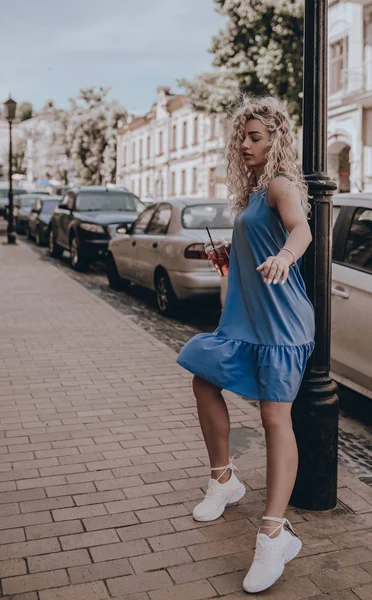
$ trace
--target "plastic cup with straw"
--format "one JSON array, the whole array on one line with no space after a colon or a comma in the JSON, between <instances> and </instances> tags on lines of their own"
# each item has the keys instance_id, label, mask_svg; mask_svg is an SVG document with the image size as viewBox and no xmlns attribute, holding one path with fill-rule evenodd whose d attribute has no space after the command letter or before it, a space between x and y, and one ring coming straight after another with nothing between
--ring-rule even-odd
<instances>
[{"instance_id":1,"label":"plastic cup with straw","mask_svg":"<svg viewBox=\"0 0 372 600\"><path fill-rule=\"evenodd\" d=\"M210 231L208 227L206 227L210 243L206 243L204 246L207 256L211 261L218 273L222 277L227 276L229 267L229 255L227 249L227 242L222 238L218 238L215 242L212 238Z\"/></svg>"}]
</instances>

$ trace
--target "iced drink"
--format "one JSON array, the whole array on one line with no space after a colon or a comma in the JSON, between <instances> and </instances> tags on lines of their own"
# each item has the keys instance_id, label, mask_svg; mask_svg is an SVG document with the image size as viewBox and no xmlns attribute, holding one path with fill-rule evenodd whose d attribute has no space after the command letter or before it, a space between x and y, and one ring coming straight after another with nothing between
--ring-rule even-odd
<instances>
[{"instance_id":1,"label":"iced drink","mask_svg":"<svg viewBox=\"0 0 372 600\"><path fill-rule=\"evenodd\" d=\"M210 260L215 267L218 273L222 277L228 276L229 264L229 255L230 243L220 238L218 238L212 242L213 244L209 242L204 245L205 251L209 260Z\"/></svg>"}]
</instances>

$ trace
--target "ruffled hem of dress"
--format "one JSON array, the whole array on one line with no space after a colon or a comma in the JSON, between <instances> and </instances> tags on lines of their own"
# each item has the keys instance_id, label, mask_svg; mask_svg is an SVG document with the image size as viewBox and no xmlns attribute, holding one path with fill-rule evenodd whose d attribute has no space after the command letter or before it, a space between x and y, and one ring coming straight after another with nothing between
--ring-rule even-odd
<instances>
[{"instance_id":1,"label":"ruffled hem of dress","mask_svg":"<svg viewBox=\"0 0 372 600\"><path fill-rule=\"evenodd\" d=\"M181 351L177 359L177 363L192 373L221 388L252 399L263 401L292 402L297 395L303 376L307 361L311 355L315 345L313 341L300 345L263 345L222 337L218 333L197 335L188 342Z\"/></svg>"}]
</instances>

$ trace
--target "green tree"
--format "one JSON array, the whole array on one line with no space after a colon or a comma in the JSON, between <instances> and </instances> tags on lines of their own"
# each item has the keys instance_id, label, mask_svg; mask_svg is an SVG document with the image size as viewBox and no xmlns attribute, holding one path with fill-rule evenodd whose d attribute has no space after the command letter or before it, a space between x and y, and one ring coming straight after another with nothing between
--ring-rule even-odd
<instances>
[{"instance_id":1,"label":"green tree","mask_svg":"<svg viewBox=\"0 0 372 600\"><path fill-rule=\"evenodd\" d=\"M31 103L27 101L26 101L19 103L17 106L17 119L20 121L24 121L29 119L33 117L33 107Z\"/></svg>"},{"instance_id":2,"label":"green tree","mask_svg":"<svg viewBox=\"0 0 372 600\"><path fill-rule=\"evenodd\" d=\"M213 74L202 74L192 81L183 80L179 81L190 95L195 105L208 111L223 111L236 100L239 92L261 95L267 93L278 96L286 101L288 109L295 123L299 123L302 110L303 44L303 0L214 0L218 12L227 19L224 29L212 38L211 52L214 54L213 65L218 70ZM211 87L211 78L215 77L214 83Z\"/></svg>"}]
</instances>

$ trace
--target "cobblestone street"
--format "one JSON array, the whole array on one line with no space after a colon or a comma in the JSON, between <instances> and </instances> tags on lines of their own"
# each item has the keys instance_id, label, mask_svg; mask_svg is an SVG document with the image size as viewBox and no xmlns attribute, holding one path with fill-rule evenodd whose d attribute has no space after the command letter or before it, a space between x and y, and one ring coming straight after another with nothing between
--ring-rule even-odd
<instances>
[{"instance_id":1,"label":"cobblestone street","mask_svg":"<svg viewBox=\"0 0 372 600\"><path fill-rule=\"evenodd\" d=\"M223 518L211 523L195 523L190 515L207 482L208 464L190 388L190 376L175 365L174 351L92 293L61 271L38 257L24 243L14 247L0 246L0 276L2 282L0 440L0 510L3 517L0 550L0 571L3 597L18 600L103 600L113 597L128 600L198 599L220 597L230 600L246 597L240 586L252 556L256 529L264 504L264 444L256 406L227 393L233 427L232 448L248 492L241 504L227 510ZM372 591L372 489L345 471L340 471L339 505L333 512L315 513L290 509L288 515L305 544L299 558L288 566L280 582L259 597L292 600L311 598L333 600L370 599Z\"/></svg>"},{"instance_id":2,"label":"cobblestone street","mask_svg":"<svg viewBox=\"0 0 372 600\"><path fill-rule=\"evenodd\" d=\"M92 265L86 273L75 272L71 269L68 253L59 261L51 258L47 249L38 247L32 242L26 242L29 246L42 260L54 265L94 294L131 319L162 342L177 352L194 335L201 332L210 332L216 328L220 314L220 308L218 302L211 305L207 303L190 306L180 311L177 319L169 319L160 316L157 310L155 296L153 292L133 286L124 292L115 292L109 288L104 264ZM372 404L369 400L340 387L339 392L341 409L340 413L339 456L340 463L368 484L372 485ZM253 405L258 404L251 401Z\"/></svg>"}]
</instances>

